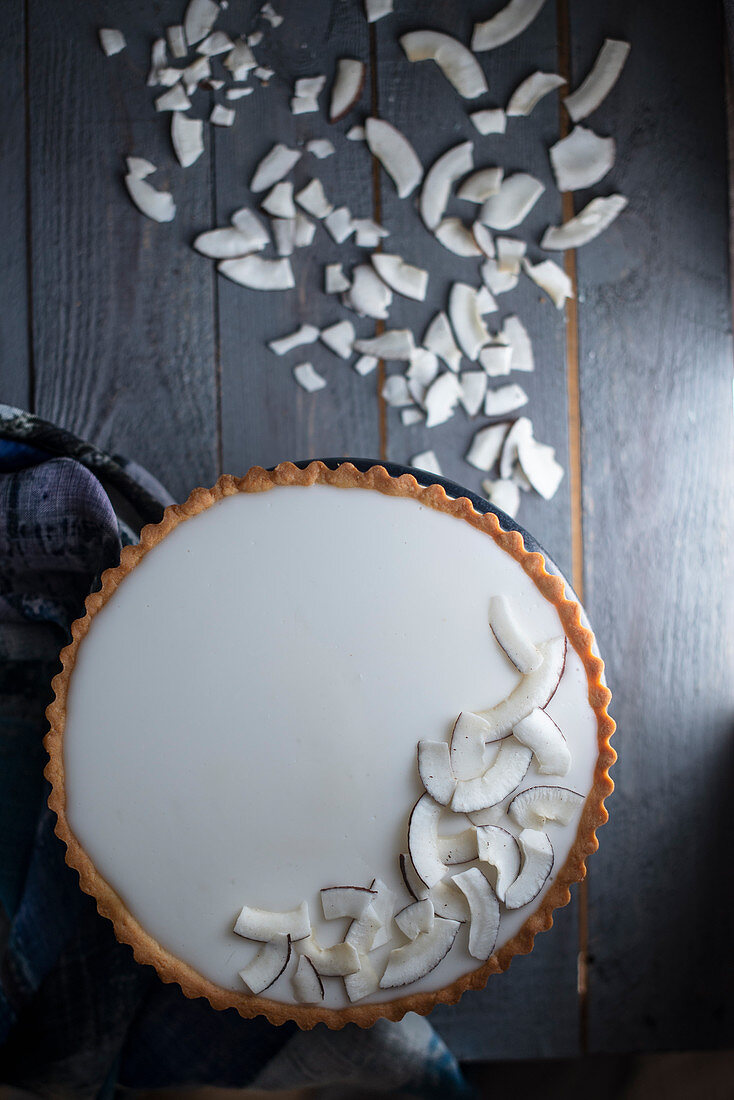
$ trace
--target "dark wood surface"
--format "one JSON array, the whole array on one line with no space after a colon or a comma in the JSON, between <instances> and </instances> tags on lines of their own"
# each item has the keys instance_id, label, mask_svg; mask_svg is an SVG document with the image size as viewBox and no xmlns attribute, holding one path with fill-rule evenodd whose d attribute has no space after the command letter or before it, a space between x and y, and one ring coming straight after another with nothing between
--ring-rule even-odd
<instances>
[{"instance_id":1,"label":"dark wood surface","mask_svg":"<svg viewBox=\"0 0 734 1100\"><path fill-rule=\"evenodd\" d=\"M569 473L552 503L525 497L520 517L583 591L607 664L619 729L611 815L584 886L528 958L516 958L508 974L432 1017L457 1054L466 1059L557 1057L589 1052L732 1046L732 612L732 422L722 22L715 4L698 9L693 34L689 5L650 0L603 5L549 0L535 24L517 40L481 58L491 87L479 106L502 105L520 80L537 68L555 72L568 58L575 87L607 34L628 38L634 47L622 81L588 125L618 138L618 163L595 193L625 192L631 207L601 239L577 253L578 312L557 313L530 282L500 301L500 318L517 310L534 338L538 371L517 377L528 390L537 435L555 446ZM145 463L178 497L221 472L320 454L353 454L404 460L430 445L439 453L446 474L476 490L480 477L460 459L474 428L462 414L433 431L403 428L395 411L381 409L378 374L360 380L348 365L322 349L303 349L330 384L313 398L294 386L290 371L298 355L278 359L263 345L307 320L322 325L349 315L321 293L323 263L358 257L357 247L339 248L320 230L313 248L297 257L299 291L262 296L215 277L211 263L191 251L190 240L246 202L252 168L275 140L292 143L337 131L338 156L321 162L306 154L293 175L299 185L318 175L332 198L364 216L380 213L392 233L385 246L432 270L428 302L394 301L390 324L407 323L419 336L455 278L474 279L474 263L453 258L426 235L411 202L400 202L384 172L373 175L367 148L341 135L373 110L405 129L426 165L460 140L474 139L476 163L531 170L550 184L546 154L562 123L555 95L540 103L530 120L509 120L507 137L480 137L467 119L468 109L432 64L408 65L396 41L399 30L425 25L448 30L467 42L472 22L500 6L489 2L403 4L370 33L357 0L275 1L287 19L257 53L278 75L243 104L233 130L208 130L206 156L185 172L175 165L168 140L169 119L155 114L145 81L151 40L182 16L183 0L8 0L1 144L3 251L0 261L0 400L19 403L97 443ZM287 101L295 77L332 72L339 56L362 57L371 69L359 109L332 129L321 115L291 116ZM155 184L172 184L179 212L172 225L156 226L134 211L122 187L125 154L145 155L160 167ZM562 215L560 198L551 186L518 235L531 240ZM95 41L99 25L121 26L129 42L125 53L106 60ZM223 26L240 29L233 0ZM356 321L358 332L373 332L373 322ZM581 432L580 466L571 446ZM578 366L580 417L573 398Z\"/></svg>"}]
</instances>

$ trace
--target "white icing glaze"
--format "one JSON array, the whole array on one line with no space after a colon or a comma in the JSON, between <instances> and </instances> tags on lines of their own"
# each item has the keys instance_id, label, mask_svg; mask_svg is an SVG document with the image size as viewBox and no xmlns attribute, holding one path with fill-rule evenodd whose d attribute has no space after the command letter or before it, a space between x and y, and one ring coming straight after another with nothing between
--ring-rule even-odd
<instances>
[{"instance_id":1,"label":"white icing glaze","mask_svg":"<svg viewBox=\"0 0 734 1100\"><path fill-rule=\"evenodd\" d=\"M421 791L414 757L419 739L446 739L460 710L487 708L505 697L520 678L488 629L489 599L505 593L524 631L535 644L561 632L559 616L513 559L471 526L408 499L314 485L232 496L179 526L144 558L96 617L80 649L70 686L64 747L69 825L95 864L143 926L165 947L221 986L243 991L238 975L258 947L233 935L232 926L242 904L286 910L307 899L316 936L325 947L343 938L348 921L323 921L318 889L335 884L367 885L377 875L398 893L398 909L410 900L399 876L398 853L404 849L407 818ZM585 794L590 789L597 752L597 721L588 703L586 675L577 654L570 648L565 673L548 711L563 731L573 754L572 770L559 782ZM379 992L372 1001L442 987L478 965L467 952L467 930L463 927L451 952L434 972L408 988ZM568 826L548 825L558 870L576 836L577 818ZM542 894L525 909L503 913L497 947L507 942L539 902ZM298 962L296 953L267 996L292 1003L291 976ZM348 1004L340 978L325 979L327 1006ZM520 788L553 781L531 768ZM370 956L378 966L401 940L399 932L393 942ZM446 833L467 827L465 817L447 814Z\"/></svg>"}]
</instances>

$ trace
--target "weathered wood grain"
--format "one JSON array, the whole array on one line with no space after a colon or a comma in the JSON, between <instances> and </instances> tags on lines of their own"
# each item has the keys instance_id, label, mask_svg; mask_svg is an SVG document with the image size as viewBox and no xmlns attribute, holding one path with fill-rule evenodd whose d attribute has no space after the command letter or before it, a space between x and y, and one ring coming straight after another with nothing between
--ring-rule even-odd
<instances>
[{"instance_id":1,"label":"weathered wood grain","mask_svg":"<svg viewBox=\"0 0 734 1100\"><path fill-rule=\"evenodd\" d=\"M33 333L38 413L103 447L124 452L146 465L178 496L216 476L216 431L212 276L190 247L192 225L210 220L211 195L208 157L185 171L176 165L168 135L171 117L154 113L151 102L157 90L145 87L151 41L180 16L182 4L173 0L152 7L141 0L129 0L127 4L29 0L29 62ZM158 226L137 212L123 188L124 157L131 154L147 157L159 167L154 186L172 188L179 210L175 222ZM121 26L129 42L126 51L107 59L96 42L98 26Z\"/></svg>"},{"instance_id":2,"label":"weathered wood grain","mask_svg":"<svg viewBox=\"0 0 734 1100\"><path fill-rule=\"evenodd\" d=\"M31 369L28 336L28 293L26 263L26 191L25 0L9 0L4 6L4 32L0 40L0 66L4 75L4 117L0 132L0 238L3 243L0 259L0 401L29 409L32 397Z\"/></svg>"},{"instance_id":3,"label":"weathered wood grain","mask_svg":"<svg viewBox=\"0 0 734 1100\"><path fill-rule=\"evenodd\" d=\"M613 12L572 0L571 23L575 80L582 78L606 34L628 37L633 46L625 73L605 104L584 124L618 139L618 164L596 193L622 190L631 206L600 240L579 250L580 329L586 600L605 657L619 729L610 824L602 830L600 851L589 869L590 940L589 1033L592 1051L727 1046L732 1040L732 824L732 560L733 509L730 307L727 273L726 164L720 14L713 6L692 11L682 3L619 3Z\"/></svg>"},{"instance_id":4,"label":"weathered wood grain","mask_svg":"<svg viewBox=\"0 0 734 1100\"><path fill-rule=\"evenodd\" d=\"M488 78L489 92L475 101L463 100L433 62L409 63L397 39L402 32L424 26L442 30L468 42L474 20L486 15L486 3L463 4L460 12L436 0L414 10L383 20L376 25L380 114L408 136L426 169L446 150L464 140L473 140L475 167L501 165L507 174L524 169L539 177L548 189L524 224L506 234L529 241L528 255L535 261L540 255L534 243L546 225L560 217L560 198L552 183L546 149L558 137L559 113L555 94L540 103L530 118L509 118L506 135L480 135L467 116L480 107L504 106L517 85L535 69L557 70L555 7L550 3L525 34L500 49L478 56ZM458 1006L437 1009L431 1018L459 1057L468 1060L572 1055L578 1051L579 1015L577 988L578 923L575 901L559 915L551 935L540 937L530 958L516 959L508 974L492 978L483 992L466 994ZM535 374L515 374L494 383L519 382L531 398L525 411L533 419L538 437L553 444L566 464L567 430L564 318L529 280L523 278L516 289L498 298L499 311L487 317L488 326L496 332L504 317L516 312L532 335L537 362ZM458 258L441 246L423 225L413 199L400 200L388 175L380 173L383 223L392 231L383 248L430 270L429 290L424 304L394 296L389 325L412 328L418 341L436 310L446 307L451 283L457 280L480 286L479 260ZM482 414L470 422L461 409L449 422L435 428L403 427L397 410L388 410L388 454L393 460L406 462L415 453L433 447L447 475L477 491L483 476L462 460L474 431L488 422ZM570 513L567 478L551 504L524 493L519 518L551 552L562 569L570 569ZM447 213L470 220L477 208L454 198Z\"/></svg>"},{"instance_id":5,"label":"weathered wood grain","mask_svg":"<svg viewBox=\"0 0 734 1100\"><path fill-rule=\"evenodd\" d=\"M271 294L247 289L220 278L217 287L222 396L223 466L229 471L241 473L254 463L269 465L283 460L335 455L375 457L379 451L375 375L360 379L349 365L318 342L278 358L267 346L267 342L297 329L305 321L322 327L344 319L352 320L359 335L371 335L374 324L345 309L336 297L323 294L323 268L326 263L344 261L346 270L361 254L353 243L338 246L319 224L312 247L295 252L292 262L297 288ZM269 87L260 87L255 79L256 93L241 102L233 130L215 135L217 224L226 224L232 212L241 205L257 206L265 195L251 196L249 186L255 167L276 141L301 149L311 137L328 137L336 146L336 155L321 161L305 151L291 176L297 191L313 177L321 179L329 197L337 205L348 204L355 216L372 216L370 159L363 145L346 140L344 136L356 117L331 125L325 120L336 59L347 56L369 61L368 32L360 6L335 0L315 6L290 1L279 5L285 22L269 32L256 50L257 60L277 71ZM296 77L326 74L320 112L293 116L288 105ZM294 382L292 366L307 360L327 379L327 388L311 395ZM364 90L363 105L368 102L368 89Z\"/></svg>"}]
</instances>

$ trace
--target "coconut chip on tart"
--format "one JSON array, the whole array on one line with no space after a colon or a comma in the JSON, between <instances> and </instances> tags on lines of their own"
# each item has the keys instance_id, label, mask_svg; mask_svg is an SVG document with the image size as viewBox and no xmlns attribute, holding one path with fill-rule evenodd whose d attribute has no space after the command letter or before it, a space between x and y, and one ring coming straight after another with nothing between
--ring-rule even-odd
<instances>
[{"instance_id":1,"label":"coconut chip on tart","mask_svg":"<svg viewBox=\"0 0 734 1100\"><path fill-rule=\"evenodd\" d=\"M217 1007L301 1026L369 1024L453 1002L532 948L534 934L550 927L553 908L566 904L606 817L612 730L602 666L581 610L542 555L525 547L523 535L433 484L422 488L410 474L392 478L380 465L362 473L346 462L332 470L315 461L303 470L290 464L219 480L144 529L139 545L126 547L73 627L48 711L50 801L71 867L139 961ZM385 598L392 607L425 608L403 617L399 645L392 646L374 616ZM321 657L293 680L272 670L304 668L299 656L319 639ZM388 691L368 690L380 678L391 668L395 679ZM444 636L438 653L425 623L436 621ZM241 838L267 818L254 846ZM460 720L452 711L457 693L468 701ZM212 690L224 721L210 722ZM416 767L418 741L434 742ZM299 572L291 570L294 539L298 544ZM377 801L368 775L380 775ZM134 627L136 647L125 645Z\"/></svg>"}]
</instances>

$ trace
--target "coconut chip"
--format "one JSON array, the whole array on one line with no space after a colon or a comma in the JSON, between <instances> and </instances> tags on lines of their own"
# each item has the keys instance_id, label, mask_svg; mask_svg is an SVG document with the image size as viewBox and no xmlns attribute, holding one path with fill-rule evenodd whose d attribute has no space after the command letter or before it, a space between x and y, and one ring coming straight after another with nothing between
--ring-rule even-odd
<instances>
[{"instance_id":1,"label":"coconut chip","mask_svg":"<svg viewBox=\"0 0 734 1100\"><path fill-rule=\"evenodd\" d=\"M509 374L512 368L512 347L498 338L491 343L482 348L479 354L479 362L488 377L503 376Z\"/></svg>"},{"instance_id":2,"label":"coconut chip","mask_svg":"<svg viewBox=\"0 0 734 1100\"><path fill-rule=\"evenodd\" d=\"M305 955L301 955L295 972L291 980L295 998L300 1003L317 1003L324 1000L324 986L310 959Z\"/></svg>"},{"instance_id":3,"label":"coconut chip","mask_svg":"<svg viewBox=\"0 0 734 1100\"><path fill-rule=\"evenodd\" d=\"M371 152L381 163L394 182L399 198L404 198L411 194L423 177L423 167L412 146L401 132L388 122L375 118L367 118L365 125L365 137Z\"/></svg>"},{"instance_id":4,"label":"coconut chip","mask_svg":"<svg viewBox=\"0 0 734 1100\"><path fill-rule=\"evenodd\" d=\"M225 259L218 264L218 270L221 274L242 286L258 290L286 290L295 287L295 282L290 262L285 258L271 260L252 254L236 259Z\"/></svg>"},{"instance_id":5,"label":"coconut chip","mask_svg":"<svg viewBox=\"0 0 734 1100\"><path fill-rule=\"evenodd\" d=\"M249 208L243 207L236 211L231 218L232 223L247 239L249 252L262 250L269 242L269 234L255 215Z\"/></svg>"},{"instance_id":6,"label":"coconut chip","mask_svg":"<svg viewBox=\"0 0 734 1100\"><path fill-rule=\"evenodd\" d=\"M433 30L418 30L401 36L400 43L409 61L414 62L429 60L434 60L445 76L463 98L474 99L488 91L485 75L473 54L460 42L449 35Z\"/></svg>"},{"instance_id":7,"label":"coconut chip","mask_svg":"<svg viewBox=\"0 0 734 1100\"><path fill-rule=\"evenodd\" d=\"M345 320L334 324L322 330L320 334L320 339L330 350L343 359L350 359L355 341L355 331L351 322Z\"/></svg>"},{"instance_id":8,"label":"coconut chip","mask_svg":"<svg viewBox=\"0 0 734 1100\"><path fill-rule=\"evenodd\" d=\"M413 405L413 398L409 391L406 378L403 375L397 374L388 376L383 385L380 395L387 405L394 408L400 408Z\"/></svg>"},{"instance_id":9,"label":"coconut chip","mask_svg":"<svg viewBox=\"0 0 734 1100\"><path fill-rule=\"evenodd\" d=\"M382 253L374 253L371 257L371 261L381 280L398 293L413 300L424 301L428 283L428 272L405 262L399 255Z\"/></svg>"},{"instance_id":10,"label":"coconut chip","mask_svg":"<svg viewBox=\"0 0 734 1100\"><path fill-rule=\"evenodd\" d=\"M174 25L166 28L166 35L168 46L172 55L175 59L182 59L186 57L188 50L188 46L183 26L181 25Z\"/></svg>"},{"instance_id":11,"label":"coconut chip","mask_svg":"<svg viewBox=\"0 0 734 1100\"><path fill-rule=\"evenodd\" d=\"M435 230L436 239L449 251L459 256L467 258L482 255L472 232L459 218L452 217L443 219Z\"/></svg>"},{"instance_id":12,"label":"coconut chip","mask_svg":"<svg viewBox=\"0 0 734 1100\"><path fill-rule=\"evenodd\" d=\"M406 374L409 391L417 404L423 406L426 392L428 388L438 375L439 369L438 358L431 350L420 347L415 350Z\"/></svg>"},{"instance_id":13,"label":"coconut chip","mask_svg":"<svg viewBox=\"0 0 734 1100\"><path fill-rule=\"evenodd\" d=\"M511 97L506 109L507 117L526 116L530 114L539 101L551 92L566 83L566 79L558 74L542 72L538 71L529 76L520 84Z\"/></svg>"},{"instance_id":14,"label":"coconut chip","mask_svg":"<svg viewBox=\"0 0 734 1100\"><path fill-rule=\"evenodd\" d=\"M264 210L275 217L282 218L295 218L296 211L293 199L293 185L291 181L282 181L274 185L260 205Z\"/></svg>"},{"instance_id":15,"label":"coconut chip","mask_svg":"<svg viewBox=\"0 0 734 1100\"><path fill-rule=\"evenodd\" d=\"M533 425L528 417L519 417L512 425L505 438L500 457L499 473L502 479L512 479L518 456L518 447L520 440L533 435Z\"/></svg>"},{"instance_id":16,"label":"coconut chip","mask_svg":"<svg viewBox=\"0 0 734 1100\"><path fill-rule=\"evenodd\" d=\"M374 248L378 246L381 240L389 236L389 231L370 218L354 218L353 223L355 231L355 242L358 247Z\"/></svg>"},{"instance_id":17,"label":"coconut chip","mask_svg":"<svg viewBox=\"0 0 734 1100\"><path fill-rule=\"evenodd\" d=\"M489 342L490 337L482 318L479 307L477 290L465 283L457 282L452 285L449 297L449 315L453 331L464 354L471 360L476 361L481 347Z\"/></svg>"},{"instance_id":18,"label":"coconut chip","mask_svg":"<svg viewBox=\"0 0 734 1100\"><path fill-rule=\"evenodd\" d=\"M378 364L378 359L370 355L362 355L357 359L353 365L355 371L361 376L365 376L373 372L376 368ZM404 413L403 415L403 421L405 424Z\"/></svg>"},{"instance_id":19,"label":"coconut chip","mask_svg":"<svg viewBox=\"0 0 734 1100\"><path fill-rule=\"evenodd\" d=\"M219 104L215 104L210 114L209 119L211 124L224 127L229 127L233 125L235 118L235 112L234 108L229 108Z\"/></svg>"},{"instance_id":20,"label":"coconut chip","mask_svg":"<svg viewBox=\"0 0 734 1100\"><path fill-rule=\"evenodd\" d=\"M281 356L299 346L313 343L319 338L319 330L316 326L309 324L303 324L294 332L289 335L269 342L268 346L276 355Z\"/></svg>"},{"instance_id":21,"label":"coconut chip","mask_svg":"<svg viewBox=\"0 0 734 1100\"><path fill-rule=\"evenodd\" d=\"M327 294L341 293L349 290L350 286L349 281L343 272L341 263L326 265L324 271L325 280L324 289Z\"/></svg>"},{"instance_id":22,"label":"coconut chip","mask_svg":"<svg viewBox=\"0 0 734 1100\"><path fill-rule=\"evenodd\" d=\"M475 221L472 225L472 233L477 244L482 254L488 258L495 258L495 247L493 238L488 228L478 221Z\"/></svg>"},{"instance_id":23,"label":"coconut chip","mask_svg":"<svg viewBox=\"0 0 734 1100\"><path fill-rule=\"evenodd\" d=\"M477 308L481 316L497 311L497 304L492 294L486 286L481 286L476 293L476 302Z\"/></svg>"},{"instance_id":24,"label":"coconut chip","mask_svg":"<svg viewBox=\"0 0 734 1100\"><path fill-rule=\"evenodd\" d=\"M257 63L249 44L238 38L224 62L224 66L232 75L233 81L243 81L247 79L250 72L256 68Z\"/></svg>"},{"instance_id":25,"label":"coconut chip","mask_svg":"<svg viewBox=\"0 0 734 1100\"><path fill-rule=\"evenodd\" d=\"M441 310L433 319L426 330L423 340L423 346L432 351L442 359L450 370L458 372L461 360L461 353L455 341L447 315Z\"/></svg>"},{"instance_id":26,"label":"coconut chip","mask_svg":"<svg viewBox=\"0 0 734 1100\"><path fill-rule=\"evenodd\" d=\"M253 192L260 192L268 189L274 184L284 178L292 169L301 157L300 150L291 149L280 143L276 143L269 152L259 163L253 176L250 187Z\"/></svg>"},{"instance_id":27,"label":"coconut chip","mask_svg":"<svg viewBox=\"0 0 734 1100\"><path fill-rule=\"evenodd\" d=\"M431 428L446 421L452 417L462 394L462 389L458 377L448 370L438 377L427 390L423 403L426 411L426 427Z\"/></svg>"},{"instance_id":28,"label":"coconut chip","mask_svg":"<svg viewBox=\"0 0 734 1100\"><path fill-rule=\"evenodd\" d=\"M191 106L191 102L183 88L180 84L176 84L166 92L155 99L155 104L156 110L160 112L173 111L187 111Z\"/></svg>"},{"instance_id":29,"label":"coconut chip","mask_svg":"<svg viewBox=\"0 0 734 1100\"><path fill-rule=\"evenodd\" d=\"M345 138L351 141L366 141L366 134L365 127L361 125L353 125L346 133Z\"/></svg>"},{"instance_id":30,"label":"coconut chip","mask_svg":"<svg viewBox=\"0 0 734 1100\"><path fill-rule=\"evenodd\" d=\"M307 247L312 243L316 230L316 225L301 212L297 212L295 218L295 226L294 243L296 248Z\"/></svg>"},{"instance_id":31,"label":"coconut chip","mask_svg":"<svg viewBox=\"0 0 734 1100\"><path fill-rule=\"evenodd\" d=\"M559 192L573 191L593 186L605 176L614 164L616 148L614 139L601 137L591 130L579 125L574 127L569 135L553 145L549 151L550 158Z\"/></svg>"},{"instance_id":32,"label":"coconut chip","mask_svg":"<svg viewBox=\"0 0 734 1100\"><path fill-rule=\"evenodd\" d=\"M355 340L354 351L362 354L373 355L380 359L391 361L410 361L416 352L412 332L406 329L392 329L372 338Z\"/></svg>"},{"instance_id":33,"label":"coconut chip","mask_svg":"<svg viewBox=\"0 0 734 1100\"><path fill-rule=\"evenodd\" d=\"M413 467L438 476L442 476L442 471L438 460L433 450L428 450L415 455L409 460L409 464Z\"/></svg>"},{"instance_id":34,"label":"coconut chip","mask_svg":"<svg viewBox=\"0 0 734 1100\"><path fill-rule=\"evenodd\" d=\"M496 243L498 271L518 275L521 269L521 264L526 252L527 247L526 242L506 237L497 237Z\"/></svg>"},{"instance_id":35,"label":"coconut chip","mask_svg":"<svg viewBox=\"0 0 734 1100\"><path fill-rule=\"evenodd\" d=\"M573 121L577 122L591 114L607 96L618 79L630 51L630 46L628 42L606 38L591 70L578 89L568 96L563 101Z\"/></svg>"},{"instance_id":36,"label":"coconut chip","mask_svg":"<svg viewBox=\"0 0 734 1100\"><path fill-rule=\"evenodd\" d=\"M483 281L492 294L497 295L501 294L513 289L518 284L519 276L510 272L500 270L498 261L491 259L487 259L482 265L480 269Z\"/></svg>"},{"instance_id":37,"label":"coconut chip","mask_svg":"<svg viewBox=\"0 0 734 1100\"><path fill-rule=\"evenodd\" d=\"M554 496L564 475L564 471L555 458L555 451L551 446L541 443L534 439L532 433L522 433L517 444L517 454L519 464L523 473L532 486L544 499L549 500Z\"/></svg>"},{"instance_id":38,"label":"coconut chip","mask_svg":"<svg viewBox=\"0 0 734 1100\"><path fill-rule=\"evenodd\" d=\"M482 482L482 491L490 503L510 516L515 518L519 509L520 499L520 491L517 485L510 479L501 479L497 480L486 480Z\"/></svg>"},{"instance_id":39,"label":"coconut chip","mask_svg":"<svg viewBox=\"0 0 734 1100\"><path fill-rule=\"evenodd\" d=\"M315 217L321 219L330 214L334 208L332 203L327 198L321 181L317 179L311 179L309 183L298 192L295 197L296 201L302 208Z\"/></svg>"},{"instance_id":40,"label":"coconut chip","mask_svg":"<svg viewBox=\"0 0 734 1100\"><path fill-rule=\"evenodd\" d=\"M156 166L146 159L134 156L126 157L126 164L128 173L135 178L141 180L157 171Z\"/></svg>"},{"instance_id":41,"label":"coconut chip","mask_svg":"<svg viewBox=\"0 0 734 1100\"><path fill-rule=\"evenodd\" d=\"M346 296L349 306L362 316L367 316L377 319L386 319L389 314L389 308L393 299L392 292L369 264L360 264L352 270L352 285Z\"/></svg>"},{"instance_id":42,"label":"coconut chip","mask_svg":"<svg viewBox=\"0 0 734 1100\"><path fill-rule=\"evenodd\" d=\"M153 41L151 49L151 57L150 68L147 79L147 87L153 87L159 84L159 74L167 65L167 57L166 42L164 38L159 38Z\"/></svg>"},{"instance_id":43,"label":"coconut chip","mask_svg":"<svg viewBox=\"0 0 734 1100\"><path fill-rule=\"evenodd\" d=\"M508 431L508 424L493 424L480 429L475 433L468 451L465 456L465 461L480 471L489 472L496 464L502 451L503 443Z\"/></svg>"},{"instance_id":44,"label":"coconut chip","mask_svg":"<svg viewBox=\"0 0 734 1100\"><path fill-rule=\"evenodd\" d=\"M419 408L411 407L403 408L400 415L403 426L408 427L415 425L424 420L424 414Z\"/></svg>"},{"instance_id":45,"label":"coconut chip","mask_svg":"<svg viewBox=\"0 0 734 1100\"><path fill-rule=\"evenodd\" d=\"M505 230L515 227L523 221L545 190L544 185L534 177L526 173L517 173L502 182L498 192L487 199L482 208L479 221L491 228Z\"/></svg>"},{"instance_id":46,"label":"coconut chip","mask_svg":"<svg viewBox=\"0 0 734 1100\"><path fill-rule=\"evenodd\" d=\"M234 48L234 44L227 33L221 31L217 31L207 36L197 47L196 50L197 54L208 56L215 56L229 51Z\"/></svg>"},{"instance_id":47,"label":"coconut chip","mask_svg":"<svg viewBox=\"0 0 734 1100\"><path fill-rule=\"evenodd\" d=\"M224 227L204 232L196 237L193 243L194 249L204 256L216 259L224 259L242 257L254 251L259 251L267 242L267 235L261 244L259 238L254 238L252 234L245 233L234 227ZM258 243L253 245L253 239Z\"/></svg>"},{"instance_id":48,"label":"coconut chip","mask_svg":"<svg viewBox=\"0 0 734 1100\"><path fill-rule=\"evenodd\" d=\"M494 109L485 109L471 113L469 117L476 128L481 135L496 134L504 134L506 129L506 118L505 111L499 107Z\"/></svg>"},{"instance_id":49,"label":"coconut chip","mask_svg":"<svg viewBox=\"0 0 734 1100\"><path fill-rule=\"evenodd\" d=\"M461 391L460 401L469 417L474 417L482 407L487 388L487 374L483 371L470 371L461 373L460 378Z\"/></svg>"},{"instance_id":50,"label":"coconut chip","mask_svg":"<svg viewBox=\"0 0 734 1100\"><path fill-rule=\"evenodd\" d=\"M526 392L517 383L512 383L493 390L489 390L486 395L484 410L485 415L489 417L506 416L527 404L528 400Z\"/></svg>"},{"instance_id":51,"label":"coconut chip","mask_svg":"<svg viewBox=\"0 0 734 1100\"><path fill-rule=\"evenodd\" d=\"M256 995L261 993L272 985L284 971L290 958L291 950L291 941L287 935L279 934L264 945L248 965L238 973L240 977L252 993Z\"/></svg>"},{"instance_id":52,"label":"coconut chip","mask_svg":"<svg viewBox=\"0 0 734 1100\"><path fill-rule=\"evenodd\" d=\"M522 266L530 278L543 290L548 294L558 310L563 309L566 299L575 298L572 282L568 275L553 261L549 260L543 261L534 265L524 258Z\"/></svg>"},{"instance_id":53,"label":"coconut chip","mask_svg":"<svg viewBox=\"0 0 734 1100\"><path fill-rule=\"evenodd\" d=\"M501 332L501 337L512 347L511 370L530 372L534 370L534 361L531 342L527 331L519 318L513 315L505 319Z\"/></svg>"},{"instance_id":54,"label":"coconut chip","mask_svg":"<svg viewBox=\"0 0 734 1100\"><path fill-rule=\"evenodd\" d=\"M100 44L106 56L113 56L120 52L125 48L126 44L125 36L119 29L107 28L100 28L98 33Z\"/></svg>"},{"instance_id":55,"label":"coconut chip","mask_svg":"<svg viewBox=\"0 0 734 1100\"><path fill-rule=\"evenodd\" d=\"M166 87L172 87L181 81L182 77L182 70L171 67L164 67L157 70L157 84Z\"/></svg>"},{"instance_id":56,"label":"coconut chip","mask_svg":"<svg viewBox=\"0 0 734 1100\"><path fill-rule=\"evenodd\" d=\"M329 113L329 121L333 123L341 120L351 111L360 99L364 87L366 66L361 60L350 58L338 59L334 81L332 86Z\"/></svg>"},{"instance_id":57,"label":"coconut chip","mask_svg":"<svg viewBox=\"0 0 734 1100\"><path fill-rule=\"evenodd\" d=\"M250 47L254 48L262 42L264 35L261 30L257 30L247 36L247 43Z\"/></svg>"},{"instance_id":58,"label":"coconut chip","mask_svg":"<svg viewBox=\"0 0 734 1100\"><path fill-rule=\"evenodd\" d=\"M212 0L189 0L184 17L184 31L186 40L189 45L194 45L206 37L210 32L220 12L220 5Z\"/></svg>"},{"instance_id":59,"label":"coconut chip","mask_svg":"<svg viewBox=\"0 0 734 1100\"><path fill-rule=\"evenodd\" d=\"M254 75L260 80L262 84L267 85L270 80L275 74L273 69L263 66L257 66L254 71Z\"/></svg>"},{"instance_id":60,"label":"coconut chip","mask_svg":"<svg viewBox=\"0 0 734 1100\"><path fill-rule=\"evenodd\" d=\"M373 23L393 12L393 0L364 0L366 18L368 23Z\"/></svg>"},{"instance_id":61,"label":"coconut chip","mask_svg":"<svg viewBox=\"0 0 734 1100\"><path fill-rule=\"evenodd\" d=\"M466 179L457 192L457 198L474 203L482 204L493 195L498 193L502 184L504 173L503 168L494 167L482 169L474 173Z\"/></svg>"},{"instance_id":62,"label":"coconut chip","mask_svg":"<svg viewBox=\"0 0 734 1100\"><path fill-rule=\"evenodd\" d=\"M324 225L336 243L341 244L354 232L354 225L349 207L342 206L332 210L323 220Z\"/></svg>"},{"instance_id":63,"label":"coconut chip","mask_svg":"<svg viewBox=\"0 0 734 1100\"><path fill-rule=\"evenodd\" d=\"M204 151L203 134L203 120L188 117L181 112L173 112L171 120L171 139L173 148L179 162L184 167L189 167L197 161Z\"/></svg>"},{"instance_id":64,"label":"coconut chip","mask_svg":"<svg viewBox=\"0 0 734 1100\"><path fill-rule=\"evenodd\" d=\"M462 142L449 150L436 160L427 174L421 192L419 206L422 219L429 230L435 231L441 221L448 202L453 184L473 168L473 144L469 142Z\"/></svg>"},{"instance_id":65,"label":"coconut chip","mask_svg":"<svg viewBox=\"0 0 734 1100\"><path fill-rule=\"evenodd\" d=\"M181 76L182 80L190 94L195 91L197 86L204 81L210 78L211 74L211 67L208 57L203 56L198 58L186 67L182 72Z\"/></svg>"},{"instance_id":66,"label":"coconut chip","mask_svg":"<svg viewBox=\"0 0 734 1100\"><path fill-rule=\"evenodd\" d=\"M125 177L125 184L132 200L140 212L149 218L160 223L170 222L174 219L176 212L176 207L171 193L156 190L147 180L129 173Z\"/></svg>"},{"instance_id":67,"label":"coconut chip","mask_svg":"<svg viewBox=\"0 0 734 1100\"><path fill-rule=\"evenodd\" d=\"M261 16L268 21L273 28L279 27L284 22L284 17L275 11L272 4L268 1L261 7L260 12Z\"/></svg>"},{"instance_id":68,"label":"coconut chip","mask_svg":"<svg viewBox=\"0 0 734 1100\"><path fill-rule=\"evenodd\" d=\"M313 365L309 362L304 362L293 367L293 374L296 381L301 387L309 393L313 393L325 388L327 384L325 379L315 371Z\"/></svg>"},{"instance_id":69,"label":"coconut chip","mask_svg":"<svg viewBox=\"0 0 734 1100\"><path fill-rule=\"evenodd\" d=\"M550 250L560 250L576 248L588 243L603 232L627 206L628 200L622 195L617 194L606 197L599 197L594 199L578 214L560 227L548 227L541 241L541 247Z\"/></svg>"},{"instance_id":70,"label":"coconut chip","mask_svg":"<svg viewBox=\"0 0 734 1100\"><path fill-rule=\"evenodd\" d=\"M524 31L537 16L543 6L544 0L511 0L508 4L489 20L475 24L471 42L471 48L475 53L494 49L512 40Z\"/></svg>"},{"instance_id":71,"label":"coconut chip","mask_svg":"<svg viewBox=\"0 0 734 1100\"><path fill-rule=\"evenodd\" d=\"M305 149L318 159L324 159L334 154L335 151L333 143L327 139L311 139L306 144Z\"/></svg>"}]
</instances>

